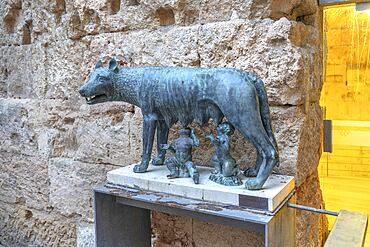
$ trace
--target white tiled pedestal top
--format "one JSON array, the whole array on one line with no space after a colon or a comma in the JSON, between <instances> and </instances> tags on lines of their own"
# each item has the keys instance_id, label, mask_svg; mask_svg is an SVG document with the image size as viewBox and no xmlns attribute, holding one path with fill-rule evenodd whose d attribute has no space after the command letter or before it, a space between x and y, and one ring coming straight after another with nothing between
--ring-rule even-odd
<instances>
[{"instance_id":1,"label":"white tiled pedestal top","mask_svg":"<svg viewBox=\"0 0 370 247\"><path fill-rule=\"evenodd\" d=\"M245 189L244 184L247 178L243 177L243 185L239 186L226 186L218 184L208 179L213 168L197 166L200 176L200 184L194 184L192 178L184 178L168 179L167 176L169 173L166 166L154 166L150 165L146 173L133 173L134 164L108 172L107 177L108 183L158 192L166 193L189 198L246 207L273 212L285 199L294 188L294 178L290 176L280 175L271 175L264 185L262 190L252 191Z\"/></svg>"}]
</instances>

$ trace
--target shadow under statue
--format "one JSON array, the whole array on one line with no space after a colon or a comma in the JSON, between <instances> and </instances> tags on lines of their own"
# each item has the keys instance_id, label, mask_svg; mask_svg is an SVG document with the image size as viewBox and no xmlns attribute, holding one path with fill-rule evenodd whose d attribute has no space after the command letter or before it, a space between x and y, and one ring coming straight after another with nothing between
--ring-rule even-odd
<instances>
[{"instance_id":1,"label":"shadow under statue","mask_svg":"<svg viewBox=\"0 0 370 247\"><path fill-rule=\"evenodd\" d=\"M257 153L257 158L255 167L249 169L246 174L257 177L247 179L245 187L252 190L261 189L274 168L278 163L278 147L272 130L266 91L262 81L252 73L230 68L193 68L171 67L149 67L119 68L115 59L110 59L109 68L104 68L101 61L98 61L93 72L91 72L87 81L79 90L80 95L86 98L87 104L95 104L110 101L124 101L141 108L143 116L143 153L141 163L134 168L134 172L141 173L147 170L151 156L155 131L157 130L157 156L153 160L153 165L164 165L166 150L161 149L161 145L167 143L169 128L178 121L184 129L195 120L202 127L211 117L217 126L221 123L224 117L248 140L255 146Z\"/></svg>"}]
</instances>

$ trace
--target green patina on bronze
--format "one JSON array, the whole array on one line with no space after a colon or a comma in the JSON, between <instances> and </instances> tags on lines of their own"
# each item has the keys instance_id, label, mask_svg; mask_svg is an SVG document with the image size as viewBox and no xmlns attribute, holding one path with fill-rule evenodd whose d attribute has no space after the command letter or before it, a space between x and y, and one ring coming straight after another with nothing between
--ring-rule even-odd
<instances>
[{"instance_id":1,"label":"green patina on bronze","mask_svg":"<svg viewBox=\"0 0 370 247\"><path fill-rule=\"evenodd\" d=\"M134 172L141 173L147 170L151 155L155 131L157 130L157 147L158 155L153 161L153 165L163 165L165 158L165 150L161 150L161 144L167 144L169 128L175 123L179 121L184 129L194 120L202 126L211 118L217 126L222 123L223 117L248 140L254 145L257 151L257 157L256 166L247 171L245 175L257 177L248 179L245 185L247 189L261 189L273 169L278 163L278 150L275 138L272 131L267 97L263 83L258 77L251 73L231 68L193 68L171 67L152 67L118 68L117 60L113 59L109 62L109 68L104 68L99 60L88 80L79 90L80 94L87 99L88 105L110 101L123 101L136 105L142 109L143 119L143 153L141 163L134 168Z\"/></svg>"}]
</instances>

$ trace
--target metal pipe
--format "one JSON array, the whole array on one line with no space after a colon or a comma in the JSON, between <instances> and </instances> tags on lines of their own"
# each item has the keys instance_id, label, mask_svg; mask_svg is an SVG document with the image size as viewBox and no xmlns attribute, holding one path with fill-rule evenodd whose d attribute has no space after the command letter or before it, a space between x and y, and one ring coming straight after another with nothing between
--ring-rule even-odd
<instances>
[{"instance_id":1,"label":"metal pipe","mask_svg":"<svg viewBox=\"0 0 370 247\"><path fill-rule=\"evenodd\" d=\"M338 216L340 214L337 212L331 211L320 209L318 209L306 206L296 204L288 203L287 206L293 208L309 211L317 213L332 215L334 216Z\"/></svg>"}]
</instances>

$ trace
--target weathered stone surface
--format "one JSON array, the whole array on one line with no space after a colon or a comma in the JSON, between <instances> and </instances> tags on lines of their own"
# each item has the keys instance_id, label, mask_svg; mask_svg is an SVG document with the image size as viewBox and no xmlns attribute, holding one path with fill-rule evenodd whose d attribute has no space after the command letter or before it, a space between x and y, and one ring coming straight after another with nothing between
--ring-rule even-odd
<instances>
[{"instance_id":1,"label":"weathered stone surface","mask_svg":"<svg viewBox=\"0 0 370 247\"><path fill-rule=\"evenodd\" d=\"M313 213L308 211L300 210L297 211L296 228L297 228L296 239L297 246L303 246L307 247L314 246L321 246L325 241L325 236L327 236L327 229L328 221L326 216L322 214ZM319 182L318 173L316 169L313 173L306 177L305 181L301 185L297 190L296 194L297 196L297 204L301 205L305 205L316 208L325 208L323 201L322 195Z\"/></svg>"},{"instance_id":2,"label":"weathered stone surface","mask_svg":"<svg viewBox=\"0 0 370 247\"><path fill-rule=\"evenodd\" d=\"M36 126L29 119L35 119L31 116L34 115L38 104L32 104L30 100L9 100L1 99L0 109L1 109L0 115L0 119L1 127L0 132L2 137L0 141L0 150L17 154L29 156L33 156L37 155L37 140L34 127Z\"/></svg>"},{"instance_id":3,"label":"weathered stone surface","mask_svg":"<svg viewBox=\"0 0 370 247\"><path fill-rule=\"evenodd\" d=\"M138 160L140 145L136 145L135 141L141 135L139 131L132 132L128 129L130 125L140 126L141 118L138 114L133 113L134 108L124 103L113 103L91 107L85 105L79 109L71 101L49 100L8 100L0 99L1 115L0 122L2 126L0 130L3 137L0 142L2 144L0 150L8 152L24 154L31 156L40 155L46 158L51 157L68 157L90 162L97 162L110 163L118 165L122 165L129 161L131 163ZM89 128L84 128L84 126L89 126ZM102 152L100 156L98 152Z\"/></svg>"},{"instance_id":4,"label":"weathered stone surface","mask_svg":"<svg viewBox=\"0 0 370 247\"><path fill-rule=\"evenodd\" d=\"M17 238L26 243L31 243L41 245L73 245L75 232L67 240L59 235L58 230L52 227L50 231L56 231L50 238L46 239L42 236L30 238L21 234L42 234L42 228L39 232L33 229L34 224L23 226L22 218L17 218L9 210L14 205L19 205L31 212L37 211L40 215L51 214L55 219L55 224L64 218L70 221L68 228L75 229L74 220L78 218L92 222L92 189L96 184L104 182L107 171L114 168L113 164L123 165L127 162L132 163L140 158L138 145L133 142L130 150L130 141L139 140L140 131L135 126L131 129L136 131L130 134L123 130L132 124L137 126L136 121L140 122L141 118L134 113L134 108L124 103L114 103L88 108L73 105L73 102L58 100L14 99L0 99L0 132L2 136L0 146L0 158L2 165L0 169L1 188L0 200L5 206L1 209L1 214L7 222L20 222L13 226L5 225L3 234L10 237L3 240L11 246L18 246ZM95 126L104 126L95 130L102 136L95 133L80 135L84 131L81 126L95 122ZM120 139L112 146L105 149L100 146L111 143L112 137ZM21 232L15 237L6 231ZM85 160L85 162L74 161L73 159ZM86 145L76 145L79 143L86 143ZM98 143L95 149L90 148ZM128 150L123 154L121 150ZM89 160L90 155L95 158ZM10 219L7 215L13 215Z\"/></svg>"},{"instance_id":5,"label":"weathered stone surface","mask_svg":"<svg viewBox=\"0 0 370 247\"><path fill-rule=\"evenodd\" d=\"M107 35L100 35L99 37L91 39L91 44L90 49L96 57L103 57L110 58L112 55L122 59L122 62L127 64L129 66L151 66L155 65L160 66L190 66L197 61L198 57L197 50L197 40L198 26L192 26L190 27L177 27L169 29L147 30L143 30L126 34L127 33L118 33ZM102 49L101 45L104 45Z\"/></svg>"},{"instance_id":6,"label":"weathered stone surface","mask_svg":"<svg viewBox=\"0 0 370 247\"><path fill-rule=\"evenodd\" d=\"M45 210L48 206L48 185L47 162L39 157L35 157L1 151L0 182L1 180L0 186L1 190L0 197L0 201L15 204L21 204L39 210Z\"/></svg>"},{"instance_id":7,"label":"weathered stone surface","mask_svg":"<svg viewBox=\"0 0 370 247\"><path fill-rule=\"evenodd\" d=\"M156 212L152 212L152 216L153 240L153 246L159 247L181 246L194 246L193 237L193 220L191 219L178 216L174 216L163 213Z\"/></svg>"},{"instance_id":8,"label":"weathered stone surface","mask_svg":"<svg viewBox=\"0 0 370 247\"><path fill-rule=\"evenodd\" d=\"M23 2L19 0L13 1L2 1L0 4L0 9L2 26L0 29L0 45L15 44L23 43L24 44L28 44L30 33L29 27L30 23L30 12L27 10L29 6L29 2Z\"/></svg>"},{"instance_id":9,"label":"weathered stone surface","mask_svg":"<svg viewBox=\"0 0 370 247\"><path fill-rule=\"evenodd\" d=\"M77 247L94 247L95 245L95 231L94 224L82 223L81 223L77 225Z\"/></svg>"},{"instance_id":10,"label":"weathered stone surface","mask_svg":"<svg viewBox=\"0 0 370 247\"><path fill-rule=\"evenodd\" d=\"M295 24L283 18L275 22L268 19L256 22L252 20L247 22L243 21L235 21L224 23L214 23L202 26L200 40L200 60L202 66L220 66L235 67L254 72L263 80L266 86L270 104L275 105L298 105L303 103L307 93L312 83L310 82L313 78L303 76L306 70L311 70L305 65L305 61L313 56L312 54L303 55L301 49L293 44L289 39L289 35Z\"/></svg>"},{"instance_id":11,"label":"weathered stone surface","mask_svg":"<svg viewBox=\"0 0 370 247\"><path fill-rule=\"evenodd\" d=\"M269 17L276 20L285 17L291 20L297 20L312 25L314 21L313 17L317 10L317 3L312 0L305 0L285 1L275 0L267 2L255 0L251 1L217 1L199 0L195 1L183 0L170 1L166 0L146 1L129 0L124 2L112 1L74 1L54 0L50 2L26 0L28 1L4 1L0 7L0 11L3 15L4 26L1 30L4 44L26 44L30 41L55 39L56 35L75 40L88 35L94 35L98 33L119 32L172 25L186 25L252 18Z\"/></svg>"},{"instance_id":12,"label":"weathered stone surface","mask_svg":"<svg viewBox=\"0 0 370 247\"><path fill-rule=\"evenodd\" d=\"M238 229L216 224L211 224L201 221L197 220L193 220L193 228L194 240L195 246L201 246L208 247L215 246L219 247L228 246L243 246L247 245L253 247L263 246L264 240L263 236L246 230Z\"/></svg>"},{"instance_id":13,"label":"weathered stone surface","mask_svg":"<svg viewBox=\"0 0 370 247\"><path fill-rule=\"evenodd\" d=\"M39 44L35 45L19 46L6 46L0 47L0 53L2 57L2 62L0 65L0 95L4 97L17 98L37 98L43 96L46 85L46 73L45 69L46 53L43 46Z\"/></svg>"},{"instance_id":14,"label":"weathered stone surface","mask_svg":"<svg viewBox=\"0 0 370 247\"><path fill-rule=\"evenodd\" d=\"M4 24L0 31L2 37L1 44L27 44L38 40L49 41L61 37L76 40L89 35L94 35L98 33L119 32L149 28L155 28L160 26L179 25L188 25L241 18L247 18L250 11L251 1L218 2L201 0L194 1L184 0L169 1L167 0L145 1L130 0L125 2L115 1L73 1L55 0L46 2L41 0L35 1L24 0L26 1L4 1L0 7L0 11L3 15L2 20ZM223 8L219 8L222 4Z\"/></svg>"},{"instance_id":15,"label":"weathered stone surface","mask_svg":"<svg viewBox=\"0 0 370 247\"><path fill-rule=\"evenodd\" d=\"M66 42L58 42L52 43L52 46L48 46L47 50L47 56L54 58L48 60L47 72L48 76L48 82L44 97L53 99L74 100L78 100L78 88L80 81L84 80L83 76L84 66L81 66L85 60L85 54L88 47L83 42L76 42L68 41Z\"/></svg>"},{"instance_id":16,"label":"weathered stone surface","mask_svg":"<svg viewBox=\"0 0 370 247\"><path fill-rule=\"evenodd\" d=\"M75 245L76 239L76 234L75 223L73 219L62 217L58 214L53 213L51 208L45 211L41 211L30 209L22 205L22 202L11 207L3 207L8 205L4 205L4 203L0 201L0 215L1 243L7 246L71 246Z\"/></svg>"},{"instance_id":17,"label":"weathered stone surface","mask_svg":"<svg viewBox=\"0 0 370 247\"><path fill-rule=\"evenodd\" d=\"M138 116L131 112L125 112L119 107L114 108L112 107L102 114L101 112L92 113L88 113L96 118L93 122L89 119L76 121L75 129L75 146L76 150L70 150L70 156L73 156L79 160L92 163L107 163L117 165L127 165L136 162L140 159L141 151L141 146L137 139L140 135L141 132L132 132L131 127L133 125L137 125L141 122L141 118L138 119ZM63 139L59 140L60 144L64 142L64 139L68 140L69 136L65 136ZM58 154L54 154L54 156L58 156Z\"/></svg>"},{"instance_id":18,"label":"weathered stone surface","mask_svg":"<svg viewBox=\"0 0 370 247\"><path fill-rule=\"evenodd\" d=\"M297 170L296 176L298 181L298 185L300 185L308 175L317 172L317 165L319 161L321 154L322 123L321 125L322 118L322 114L321 109L318 104L312 104L309 109L309 111L305 120L300 136L300 143L298 151L298 161L296 170Z\"/></svg>"},{"instance_id":19,"label":"weathered stone surface","mask_svg":"<svg viewBox=\"0 0 370 247\"><path fill-rule=\"evenodd\" d=\"M250 17L258 17L271 18L275 20L285 17L291 20L295 20L304 22L305 24L314 25L315 23L315 16L318 10L317 2L313 0L291 0L287 1L281 0L274 0L267 2L259 0L254 0L251 9L253 9ZM318 25L318 23L315 24Z\"/></svg>"},{"instance_id":20,"label":"weathered stone surface","mask_svg":"<svg viewBox=\"0 0 370 247\"><path fill-rule=\"evenodd\" d=\"M278 173L294 175L296 180L296 186L298 187L305 179L307 175L315 171L321 155L321 127L322 115L320 107L316 104L312 104L306 113L301 107L294 107L284 108L272 107L272 112L273 124L275 131L280 153L280 166L275 169Z\"/></svg>"},{"instance_id":21,"label":"weathered stone surface","mask_svg":"<svg viewBox=\"0 0 370 247\"><path fill-rule=\"evenodd\" d=\"M106 166L79 162L68 159L58 158L60 159L51 159L49 162L48 172L50 183L50 193L49 198L51 206L62 214L69 216L76 214L80 215L85 221L92 222L93 218L92 210L93 206L93 197L92 188L104 182L106 178L106 172L113 169L113 167Z\"/></svg>"},{"instance_id":22,"label":"weathered stone surface","mask_svg":"<svg viewBox=\"0 0 370 247\"><path fill-rule=\"evenodd\" d=\"M202 221L176 216L176 217L166 214L157 212L152 214L152 218L154 223L152 226L154 230L154 242L153 246L211 246L244 246L247 242L249 246L262 246L264 241L263 236L244 230L238 229L216 224L211 224Z\"/></svg>"}]
</instances>

